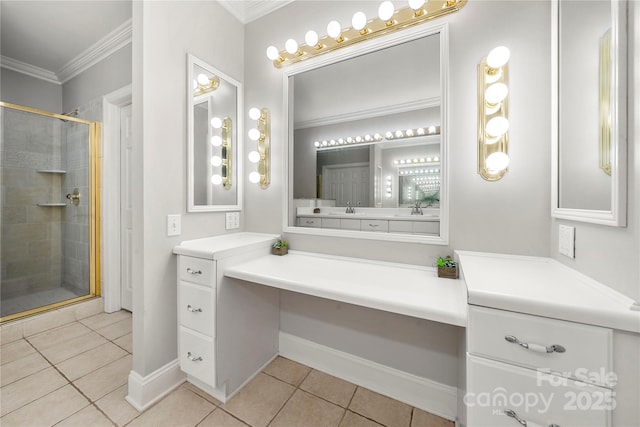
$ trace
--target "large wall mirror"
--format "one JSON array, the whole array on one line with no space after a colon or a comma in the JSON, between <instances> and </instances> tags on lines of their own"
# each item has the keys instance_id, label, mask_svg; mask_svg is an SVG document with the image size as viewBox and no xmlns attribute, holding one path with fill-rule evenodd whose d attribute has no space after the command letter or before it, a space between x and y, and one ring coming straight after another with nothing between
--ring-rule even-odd
<instances>
[{"instance_id":1,"label":"large wall mirror","mask_svg":"<svg viewBox=\"0 0 640 427\"><path fill-rule=\"evenodd\" d=\"M585 2L560 0L552 2L553 78L552 140L553 144L552 217L616 226L626 226L626 121L627 3L623 0L597 0Z\"/></svg>"},{"instance_id":2,"label":"large wall mirror","mask_svg":"<svg viewBox=\"0 0 640 427\"><path fill-rule=\"evenodd\" d=\"M285 97L288 101L288 185L286 189L286 206L285 231L296 233L443 244L447 244L448 232L446 98L447 72L447 24L415 28L367 42L339 52L292 66L285 71Z\"/></svg>"},{"instance_id":3,"label":"large wall mirror","mask_svg":"<svg viewBox=\"0 0 640 427\"><path fill-rule=\"evenodd\" d=\"M192 55L188 55L188 84L187 90L188 108L188 212L240 210L242 197L241 191L242 185L238 177L242 176L239 170L242 144L238 141L241 116L242 87L240 83Z\"/></svg>"}]
</instances>

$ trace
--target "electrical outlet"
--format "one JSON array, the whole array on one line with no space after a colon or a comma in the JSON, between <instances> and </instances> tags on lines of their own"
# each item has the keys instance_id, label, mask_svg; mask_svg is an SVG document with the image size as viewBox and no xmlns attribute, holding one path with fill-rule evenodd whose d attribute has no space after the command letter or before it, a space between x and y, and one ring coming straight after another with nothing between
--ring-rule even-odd
<instances>
[{"instance_id":1,"label":"electrical outlet","mask_svg":"<svg viewBox=\"0 0 640 427\"><path fill-rule=\"evenodd\" d=\"M167 215L167 236L175 236L181 234L181 215L178 214L174 215Z\"/></svg>"},{"instance_id":2,"label":"electrical outlet","mask_svg":"<svg viewBox=\"0 0 640 427\"><path fill-rule=\"evenodd\" d=\"M559 253L571 258L575 258L575 227L563 225L559 225Z\"/></svg>"},{"instance_id":3,"label":"electrical outlet","mask_svg":"<svg viewBox=\"0 0 640 427\"><path fill-rule=\"evenodd\" d=\"M240 227L240 223L239 212L227 212L226 215L225 220L226 229L228 230L233 229L237 229Z\"/></svg>"}]
</instances>

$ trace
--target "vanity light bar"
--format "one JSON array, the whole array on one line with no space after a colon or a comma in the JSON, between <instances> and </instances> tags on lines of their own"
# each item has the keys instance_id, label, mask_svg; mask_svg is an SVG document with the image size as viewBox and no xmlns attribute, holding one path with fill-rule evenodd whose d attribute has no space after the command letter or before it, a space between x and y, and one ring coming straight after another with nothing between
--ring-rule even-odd
<instances>
[{"instance_id":1,"label":"vanity light bar","mask_svg":"<svg viewBox=\"0 0 640 427\"><path fill-rule=\"evenodd\" d=\"M418 164L439 163L441 159L437 156L434 157L418 158L394 160L393 164L396 165L407 165Z\"/></svg>"},{"instance_id":2,"label":"vanity light bar","mask_svg":"<svg viewBox=\"0 0 640 427\"><path fill-rule=\"evenodd\" d=\"M409 170L403 170L399 171L399 175L417 175L434 174L438 174L440 173L440 169L411 169Z\"/></svg>"},{"instance_id":3,"label":"vanity light bar","mask_svg":"<svg viewBox=\"0 0 640 427\"><path fill-rule=\"evenodd\" d=\"M285 49L280 51L274 46L269 46L266 52L269 59L273 61L274 67L279 68L289 65L363 41L388 34L420 24L458 11L466 4L467 0L431 0L424 2L410 0L408 6L395 10L392 2L387 0L381 3L378 12L378 16L369 20L363 12L356 12L352 19L352 27L342 29L338 21L330 21L327 27L327 36L320 38L316 32L312 30L308 31L305 36L305 44L299 45L295 39L289 39L285 44Z\"/></svg>"},{"instance_id":4,"label":"vanity light bar","mask_svg":"<svg viewBox=\"0 0 640 427\"><path fill-rule=\"evenodd\" d=\"M193 82L193 89L194 91L193 96L195 97L214 91L219 87L220 81L219 77L214 75L210 77L203 73L200 73Z\"/></svg>"},{"instance_id":5,"label":"vanity light bar","mask_svg":"<svg viewBox=\"0 0 640 427\"><path fill-rule=\"evenodd\" d=\"M418 137L436 135L440 135L440 126L436 126L432 125L432 126L416 128L412 129L400 130L394 131L396 132L388 131L385 135L386 139L391 140Z\"/></svg>"},{"instance_id":6,"label":"vanity light bar","mask_svg":"<svg viewBox=\"0 0 640 427\"><path fill-rule=\"evenodd\" d=\"M266 189L270 184L270 114L267 108L258 109L254 107L249 110L249 117L257 122L257 127L249 130L248 135L250 140L257 142L257 150L251 151L248 156L251 163L257 163L257 171L254 171L249 174L249 181L259 185L261 189Z\"/></svg>"},{"instance_id":7,"label":"vanity light bar","mask_svg":"<svg viewBox=\"0 0 640 427\"><path fill-rule=\"evenodd\" d=\"M221 174L212 174L211 181L214 185L218 185L222 184L224 189L229 190L232 185L232 162L230 161L232 154L232 123L231 119L227 117L223 119L214 116L211 120L211 126L215 129L220 129L220 136L215 135L211 137L211 144L215 147L221 146L221 156L213 156L210 160L213 167L221 167Z\"/></svg>"},{"instance_id":8,"label":"vanity light bar","mask_svg":"<svg viewBox=\"0 0 640 427\"><path fill-rule=\"evenodd\" d=\"M367 134L360 136L341 138L334 138L327 140L318 140L314 142L314 146L319 150L338 148L348 145L366 144L370 144L383 141L385 139L390 140L438 135L440 134L440 126L435 126L430 126L411 129L391 131L387 131L384 137L379 133Z\"/></svg>"},{"instance_id":9,"label":"vanity light bar","mask_svg":"<svg viewBox=\"0 0 640 427\"><path fill-rule=\"evenodd\" d=\"M386 196L387 198L391 198L392 196L392 183L393 179L390 175L386 177Z\"/></svg>"}]
</instances>

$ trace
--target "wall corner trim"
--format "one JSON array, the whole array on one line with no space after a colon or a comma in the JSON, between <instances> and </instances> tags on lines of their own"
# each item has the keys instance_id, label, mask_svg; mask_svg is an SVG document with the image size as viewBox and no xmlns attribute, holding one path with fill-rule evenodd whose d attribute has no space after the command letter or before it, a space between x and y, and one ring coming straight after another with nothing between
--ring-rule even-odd
<instances>
[{"instance_id":1,"label":"wall corner trim","mask_svg":"<svg viewBox=\"0 0 640 427\"><path fill-rule=\"evenodd\" d=\"M186 380L186 376L180 369L178 359L175 359L152 373L144 377L132 370L129 375L128 380L128 394L125 399L137 410L141 412L145 410L171 392Z\"/></svg>"}]
</instances>

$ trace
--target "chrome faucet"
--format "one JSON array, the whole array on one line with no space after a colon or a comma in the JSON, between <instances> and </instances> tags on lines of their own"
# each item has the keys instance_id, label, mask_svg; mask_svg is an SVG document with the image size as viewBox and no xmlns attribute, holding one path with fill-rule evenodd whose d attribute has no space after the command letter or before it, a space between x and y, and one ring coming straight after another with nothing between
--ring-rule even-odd
<instances>
[{"instance_id":1,"label":"chrome faucet","mask_svg":"<svg viewBox=\"0 0 640 427\"><path fill-rule=\"evenodd\" d=\"M351 202L349 200L347 203L346 211L344 211L348 214L349 213L355 213L355 208L351 206Z\"/></svg>"},{"instance_id":2,"label":"chrome faucet","mask_svg":"<svg viewBox=\"0 0 640 427\"><path fill-rule=\"evenodd\" d=\"M423 211L420 205L421 205L421 201L416 201L416 202L415 206L412 206L411 209L411 215L423 215Z\"/></svg>"}]
</instances>

